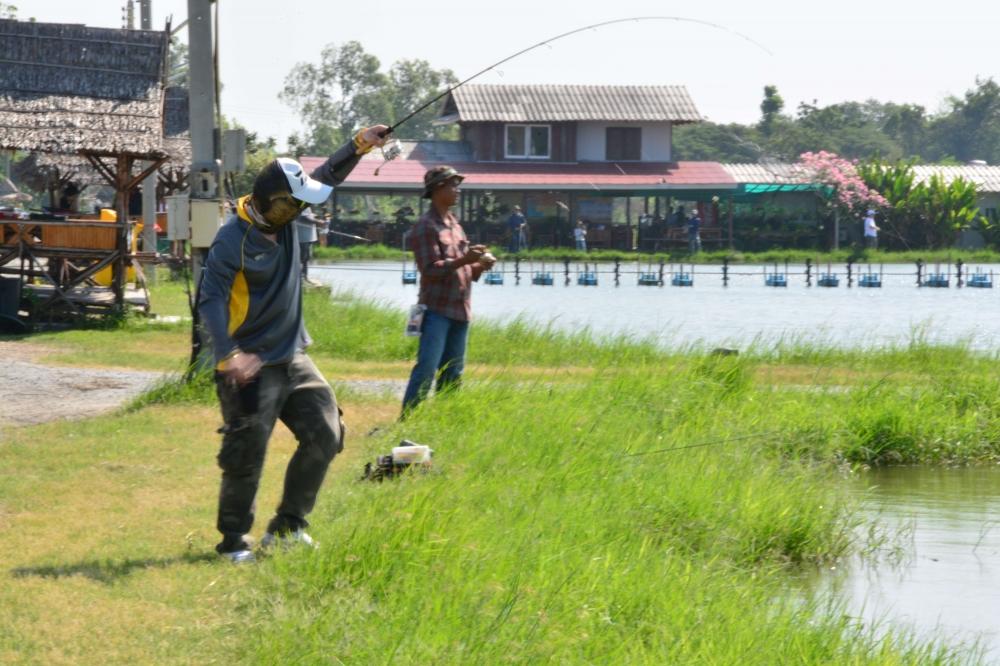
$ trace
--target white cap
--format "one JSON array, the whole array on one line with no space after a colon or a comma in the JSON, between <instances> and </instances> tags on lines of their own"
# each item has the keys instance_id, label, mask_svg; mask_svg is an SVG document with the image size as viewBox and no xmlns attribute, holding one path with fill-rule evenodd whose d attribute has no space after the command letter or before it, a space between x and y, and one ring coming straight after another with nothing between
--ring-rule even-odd
<instances>
[{"instance_id":1,"label":"white cap","mask_svg":"<svg viewBox=\"0 0 1000 666\"><path fill-rule=\"evenodd\" d=\"M309 204L320 204L327 200L333 190L332 186L324 184L306 175L300 163L292 158L278 158L277 160L286 178L291 190L291 194L294 198Z\"/></svg>"}]
</instances>

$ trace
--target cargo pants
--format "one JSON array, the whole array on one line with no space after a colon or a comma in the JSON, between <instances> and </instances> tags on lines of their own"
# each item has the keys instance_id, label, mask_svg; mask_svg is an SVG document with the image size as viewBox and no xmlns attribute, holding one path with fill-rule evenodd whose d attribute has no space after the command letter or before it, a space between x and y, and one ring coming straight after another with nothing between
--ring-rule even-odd
<instances>
[{"instance_id":1,"label":"cargo pants","mask_svg":"<svg viewBox=\"0 0 1000 666\"><path fill-rule=\"evenodd\" d=\"M264 366L253 382L238 388L226 381L221 373L216 373L216 387L224 420L222 445L217 458L222 474L217 525L224 539L216 548L221 553L244 548L242 536L250 531L254 521L255 501L269 439L277 419L281 420L297 438L298 445L287 467L282 499L266 531L279 533L307 527L306 517L312 510L330 462L342 450L345 429L333 391L309 357L298 352L289 363Z\"/></svg>"}]
</instances>

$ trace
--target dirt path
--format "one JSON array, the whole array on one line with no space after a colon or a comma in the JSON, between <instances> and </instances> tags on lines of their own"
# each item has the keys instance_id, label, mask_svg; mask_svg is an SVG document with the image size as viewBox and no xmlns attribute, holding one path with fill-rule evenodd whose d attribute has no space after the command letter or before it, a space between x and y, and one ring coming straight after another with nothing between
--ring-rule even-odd
<instances>
[{"instance_id":1,"label":"dirt path","mask_svg":"<svg viewBox=\"0 0 1000 666\"><path fill-rule=\"evenodd\" d=\"M38 355L46 351L35 346L14 342L0 342L0 357L5 359L0 365L0 433L9 427L34 424L52 420L85 418L117 408L153 384L161 377L161 373L120 369L100 369L45 365L35 361Z\"/></svg>"}]
</instances>

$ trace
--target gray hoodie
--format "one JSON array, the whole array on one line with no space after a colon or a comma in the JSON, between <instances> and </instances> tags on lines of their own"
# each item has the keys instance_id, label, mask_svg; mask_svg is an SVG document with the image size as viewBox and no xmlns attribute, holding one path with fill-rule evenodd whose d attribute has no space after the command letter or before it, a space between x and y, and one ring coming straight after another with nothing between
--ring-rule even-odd
<instances>
[{"instance_id":1,"label":"gray hoodie","mask_svg":"<svg viewBox=\"0 0 1000 666\"><path fill-rule=\"evenodd\" d=\"M219 230L208 253L199 284L197 303L201 322L200 333L211 347L216 365L234 349L257 354L265 364L285 363L312 342L303 323L302 310L300 251L295 223L289 223L278 232L276 242L271 241L244 217L234 213ZM325 184L335 186L343 182L360 159L352 142L348 142L333 154L310 175Z\"/></svg>"}]
</instances>

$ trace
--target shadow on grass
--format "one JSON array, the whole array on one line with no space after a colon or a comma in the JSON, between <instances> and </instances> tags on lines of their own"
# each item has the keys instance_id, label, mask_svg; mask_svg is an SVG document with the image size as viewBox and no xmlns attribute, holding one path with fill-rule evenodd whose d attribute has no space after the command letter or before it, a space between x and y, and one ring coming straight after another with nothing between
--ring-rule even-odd
<instances>
[{"instance_id":1,"label":"shadow on grass","mask_svg":"<svg viewBox=\"0 0 1000 666\"><path fill-rule=\"evenodd\" d=\"M18 578L38 577L55 579L74 576L83 576L92 580L106 584L111 584L130 575L135 571L157 568L161 569L180 564L193 564L218 561L219 557L214 553L189 553L175 557L95 561L89 561L72 564L35 567L22 567L11 570L13 577Z\"/></svg>"}]
</instances>

